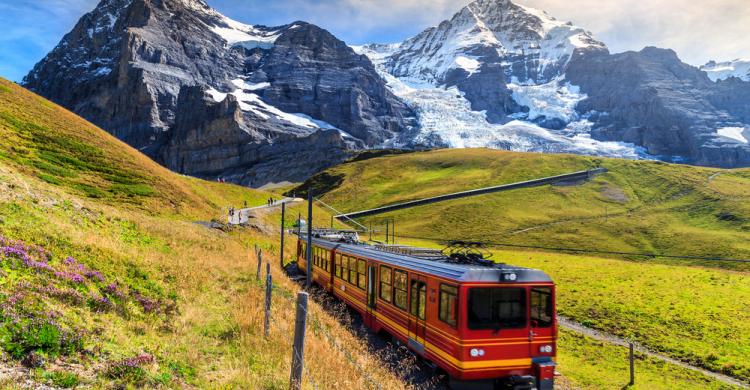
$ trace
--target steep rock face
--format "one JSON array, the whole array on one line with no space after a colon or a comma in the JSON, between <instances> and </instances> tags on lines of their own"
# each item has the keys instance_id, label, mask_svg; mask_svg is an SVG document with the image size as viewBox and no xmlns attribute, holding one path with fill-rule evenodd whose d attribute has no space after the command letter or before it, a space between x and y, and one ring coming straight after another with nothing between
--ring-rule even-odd
<instances>
[{"instance_id":1,"label":"steep rock face","mask_svg":"<svg viewBox=\"0 0 750 390\"><path fill-rule=\"evenodd\" d=\"M644 146L652 155L679 156L691 163L729 167L750 164L750 147L720 138L717 132L719 128L734 126L744 126L741 119L723 108L743 105L734 97L730 98L726 92L722 92L702 71L681 62L674 51L650 47L638 52L629 52L612 55L593 55L576 57L571 62L566 74L569 81L580 87L587 97L577 105L578 110L592 112L591 119L596 124L591 134L596 138L607 140L619 140Z\"/></svg>"},{"instance_id":2,"label":"steep rock face","mask_svg":"<svg viewBox=\"0 0 750 390\"><path fill-rule=\"evenodd\" d=\"M373 146L401 131L408 119L403 116L410 111L387 88L367 57L356 54L352 49L325 30L305 22L295 22L296 28L284 31L276 41L272 50L265 56L259 57L252 67L265 75L271 86L263 90L261 95L265 101L287 112L300 112L332 124Z\"/></svg>"},{"instance_id":3,"label":"steep rock face","mask_svg":"<svg viewBox=\"0 0 750 390\"><path fill-rule=\"evenodd\" d=\"M28 88L64 105L174 170L203 177L225 177L229 174L244 184L263 185L253 180L287 180L335 164L355 149L380 142L410 128L412 112L389 92L368 59L362 57L324 30L303 22L274 28L246 25L229 19L210 8L202 0L103 0L94 11L85 15L55 49L31 71L24 81ZM269 168L264 159L279 153L289 160L284 171ZM316 150L333 156L330 161L312 157ZM224 99L234 109L222 108ZM307 151L292 158L297 149ZM334 145L342 149L334 153L330 149ZM207 138L218 136L222 142Z\"/></svg>"}]
</instances>

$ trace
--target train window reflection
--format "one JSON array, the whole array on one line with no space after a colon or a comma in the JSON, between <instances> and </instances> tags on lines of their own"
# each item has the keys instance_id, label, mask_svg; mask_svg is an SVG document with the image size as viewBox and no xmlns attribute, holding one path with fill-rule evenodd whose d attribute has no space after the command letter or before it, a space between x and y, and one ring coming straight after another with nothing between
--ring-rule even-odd
<instances>
[{"instance_id":1,"label":"train window reflection","mask_svg":"<svg viewBox=\"0 0 750 390\"><path fill-rule=\"evenodd\" d=\"M526 290L522 288L471 288L469 292L468 315L469 329L490 329L499 330L505 328L522 328L526 326Z\"/></svg>"}]
</instances>

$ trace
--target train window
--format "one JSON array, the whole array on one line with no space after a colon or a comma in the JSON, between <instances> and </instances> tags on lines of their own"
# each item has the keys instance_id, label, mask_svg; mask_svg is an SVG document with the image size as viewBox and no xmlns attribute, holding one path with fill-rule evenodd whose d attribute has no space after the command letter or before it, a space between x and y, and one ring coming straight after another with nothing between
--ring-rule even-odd
<instances>
[{"instance_id":1,"label":"train window","mask_svg":"<svg viewBox=\"0 0 750 390\"><path fill-rule=\"evenodd\" d=\"M455 327L457 323L457 307L458 303L457 296L457 288L454 286L440 284L439 309L439 319L451 326Z\"/></svg>"},{"instance_id":2,"label":"train window","mask_svg":"<svg viewBox=\"0 0 750 390\"><path fill-rule=\"evenodd\" d=\"M366 262L363 260L359 260L358 263L358 281L357 286L362 289L365 289L367 280L366 277Z\"/></svg>"},{"instance_id":3,"label":"train window","mask_svg":"<svg viewBox=\"0 0 750 390\"><path fill-rule=\"evenodd\" d=\"M411 314L420 318L421 319L425 319L426 305L426 284L423 282L414 280L411 284L411 301L410 310Z\"/></svg>"},{"instance_id":4,"label":"train window","mask_svg":"<svg viewBox=\"0 0 750 390\"><path fill-rule=\"evenodd\" d=\"M349 280L348 278L349 283L354 284L352 285L357 285L357 259L355 258L349 258Z\"/></svg>"},{"instance_id":5,"label":"train window","mask_svg":"<svg viewBox=\"0 0 750 390\"><path fill-rule=\"evenodd\" d=\"M348 267L349 258L348 256L342 255L341 269L341 273L340 277L343 281L348 279L348 275L349 265Z\"/></svg>"},{"instance_id":6,"label":"train window","mask_svg":"<svg viewBox=\"0 0 750 390\"><path fill-rule=\"evenodd\" d=\"M392 302L392 281L391 279L392 275L392 271L390 267L382 266L380 268L380 298L387 302Z\"/></svg>"},{"instance_id":7,"label":"train window","mask_svg":"<svg viewBox=\"0 0 750 390\"><path fill-rule=\"evenodd\" d=\"M552 326L553 322L553 309L551 288L541 288L532 288L530 296L531 306L531 318L533 326L543 328Z\"/></svg>"},{"instance_id":8,"label":"train window","mask_svg":"<svg viewBox=\"0 0 750 390\"><path fill-rule=\"evenodd\" d=\"M339 278L341 278L342 264L342 255L337 253L335 256L335 276Z\"/></svg>"},{"instance_id":9,"label":"train window","mask_svg":"<svg viewBox=\"0 0 750 390\"><path fill-rule=\"evenodd\" d=\"M526 326L526 290L522 288L471 288L469 292L468 315L470 329L490 329L499 330L505 328L522 328Z\"/></svg>"},{"instance_id":10,"label":"train window","mask_svg":"<svg viewBox=\"0 0 750 390\"><path fill-rule=\"evenodd\" d=\"M393 286L394 300L393 302L395 306L400 308L406 311L407 305L407 273L403 271L398 270L394 270L393 277Z\"/></svg>"}]
</instances>

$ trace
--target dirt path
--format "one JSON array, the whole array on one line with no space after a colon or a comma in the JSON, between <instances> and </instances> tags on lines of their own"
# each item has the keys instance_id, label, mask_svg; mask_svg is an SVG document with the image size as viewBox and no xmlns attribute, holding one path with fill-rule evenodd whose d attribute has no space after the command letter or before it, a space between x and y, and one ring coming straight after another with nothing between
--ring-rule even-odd
<instances>
[{"instance_id":1,"label":"dirt path","mask_svg":"<svg viewBox=\"0 0 750 390\"><path fill-rule=\"evenodd\" d=\"M297 198L287 198L275 201L274 203L255 207L245 208L239 209L235 209L233 214L230 216L228 216L228 223L231 225L239 225L248 222L250 213L255 210L268 209L279 207L283 204L291 204L296 203L303 202L303 199Z\"/></svg>"},{"instance_id":2,"label":"dirt path","mask_svg":"<svg viewBox=\"0 0 750 390\"><path fill-rule=\"evenodd\" d=\"M741 381L735 378L698 367L683 362L666 356L649 350L640 344L634 343L634 349L639 352L651 357L694 371L698 372L727 384L747 389L750 388L750 384ZM592 338L601 341L616 345L628 347L628 341L619 337L587 327L579 323L564 317L558 317L560 326L565 328Z\"/></svg>"}]
</instances>

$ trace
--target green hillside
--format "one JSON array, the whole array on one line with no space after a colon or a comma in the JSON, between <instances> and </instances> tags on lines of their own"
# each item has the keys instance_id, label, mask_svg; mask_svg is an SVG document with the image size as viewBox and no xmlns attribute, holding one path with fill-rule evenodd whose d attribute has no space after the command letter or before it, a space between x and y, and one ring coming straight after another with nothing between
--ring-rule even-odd
<instances>
[{"instance_id":1,"label":"green hillside","mask_svg":"<svg viewBox=\"0 0 750 390\"><path fill-rule=\"evenodd\" d=\"M113 137L67 111L7 81L0 79L0 346L2 350L0 388L15 388L26 380L59 387L118 388L280 388L288 387L294 307L290 301L299 287L284 277L278 264L278 212L259 212L252 227L221 231L194 223L225 219L228 205L262 205L271 194L231 185L203 181L173 174ZM391 388L403 387L402 381L379 364L378 360L332 316L315 304L311 308L317 331L327 329L363 369L341 362L346 356L316 334L308 335L308 353L317 357L309 360L305 383L331 389L341 385L360 387L373 378ZM263 288L255 277L254 245L259 245L272 262L275 287L272 334L267 341L262 336ZM290 216L305 209L304 204L291 207Z\"/></svg>"},{"instance_id":2,"label":"green hillside","mask_svg":"<svg viewBox=\"0 0 750 390\"><path fill-rule=\"evenodd\" d=\"M444 150L396 155L349 163L330 169L307 182L323 200L344 213L441 194L549 176L602 166L610 171L584 184L573 186L545 186L443 202L361 219L362 223L384 230L385 219L395 220L398 243L441 248L444 240L465 239L523 245L653 253L750 258L750 170L723 170L666 164L562 155L542 155L471 149L467 150ZM611 258L526 249L494 247L494 260L546 270L559 285L559 312L585 325L634 340L677 359L750 381L750 285L749 264L704 262L615 256Z\"/></svg>"},{"instance_id":3,"label":"green hillside","mask_svg":"<svg viewBox=\"0 0 750 390\"><path fill-rule=\"evenodd\" d=\"M355 162L335 167L311 179L303 188L311 184L325 201L343 212L355 211L448 193L544 177L599 167L606 167L610 171L582 186L550 186L486 195L441 203L365 218L361 222L384 228L385 219L394 218L399 233L428 238L459 239L525 245L664 254L682 254L750 259L750 170L722 170L670 164L564 155L514 153L482 149L454 149L391 156ZM747 265L722 263L710 265L748 269Z\"/></svg>"},{"instance_id":4,"label":"green hillside","mask_svg":"<svg viewBox=\"0 0 750 390\"><path fill-rule=\"evenodd\" d=\"M188 178L171 173L108 134L63 109L0 78L0 346L2 350L0 388L16 388L25 381L58 387L115 388L288 388L294 308L290 300L299 287L284 277L278 264L278 211L258 212L252 227L223 231L207 228L194 222L225 219L226 207L247 202L251 205L263 204L269 193ZM410 361L385 363L348 329L345 313L332 314L311 303L304 388L366 388L377 382L384 390L408 387L398 375L410 368ZM624 349L563 331L559 359L563 388L620 389L626 381L627 368ZM638 355L638 389L726 389L718 380ZM255 260L250 251L257 244L272 263L274 290L271 335L267 340L262 337L263 288L255 277ZM325 211L315 207L316 221L330 221ZM292 216L307 209L305 204L296 204L288 212ZM584 308L566 302L572 317ZM538 258L530 255L527 260L531 264ZM295 243L289 239L287 254Z\"/></svg>"}]
</instances>

